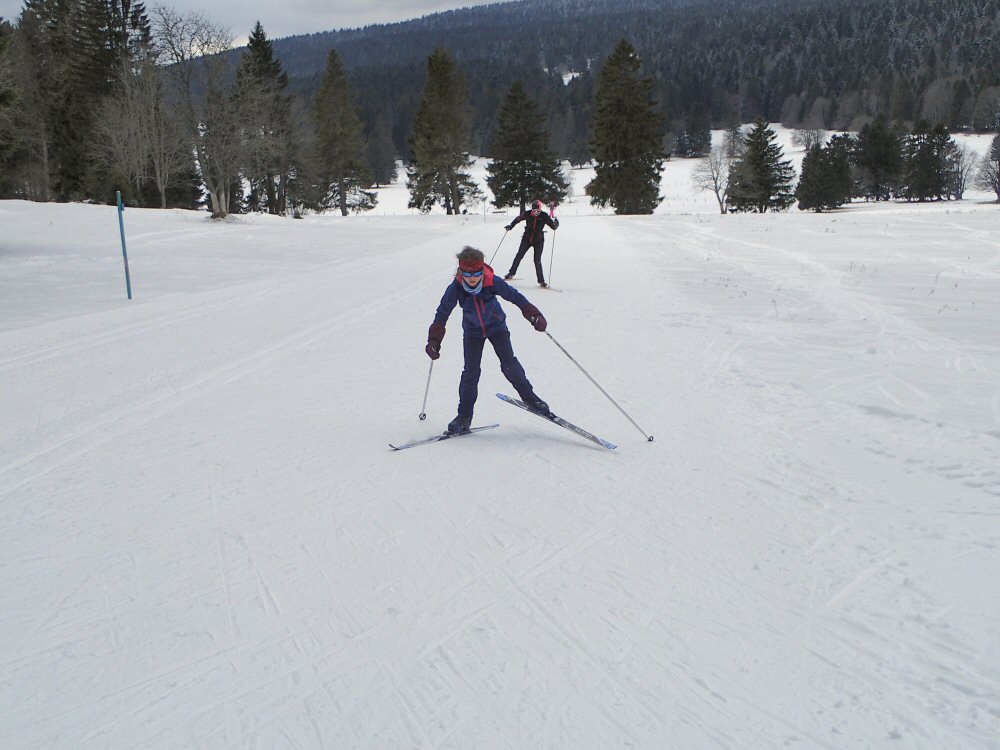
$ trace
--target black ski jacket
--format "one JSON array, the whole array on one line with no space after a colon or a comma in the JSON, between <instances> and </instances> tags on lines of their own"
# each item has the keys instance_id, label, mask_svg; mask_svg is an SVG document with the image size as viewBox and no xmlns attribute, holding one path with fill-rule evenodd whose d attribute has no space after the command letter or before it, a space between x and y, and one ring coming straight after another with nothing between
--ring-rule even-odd
<instances>
[{"instance_id":1,"label":"black ski jacket","mask_svg":"<svg viewBox=\"0 0 1000 750\"><path fill-rule=\"evenodd\" d=\"M559 224L558 219L552 219L547 212L541 211L537 216L533 216L530 210L526 210L508 225L508 229L512 229L518 222L525 221L524 237L528 238L533 241L537 237L543 235L546 224L554 230L556 230Z\"/></svg>"}]
</instances>

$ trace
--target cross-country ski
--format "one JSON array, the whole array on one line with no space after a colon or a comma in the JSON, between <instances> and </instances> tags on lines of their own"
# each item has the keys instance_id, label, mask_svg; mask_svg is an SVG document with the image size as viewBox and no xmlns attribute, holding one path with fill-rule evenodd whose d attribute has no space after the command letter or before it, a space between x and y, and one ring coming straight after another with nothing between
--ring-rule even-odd
<instances>
[{"instance_id":1,"label":"cross-country ski","mask_svg":"<svg viewBox=\"0 0 1000 750\"><path fill-rule=\"evenodd\" d=\"M532 409L522 401L513 398L502 393L497 393L496 396L503 401L518 407L552 423L560 426L608 450L615 450L618 446L603 439L556 415L546 416Z\"/></svg>"},{"instance_id":2,"label":"cross-country ski","mask_svg":"<svg viewBox=\"0 0 1000 750\"><path fill-rule=\"evenodd\" d=\"M390 443L389 445L393 450L398 451L432 443L446 440L457 437L461 437L472 434L499 427L499 423L475 427L463 432L451 433L446 432L441 434L397 445Z\"/></svg>"}]
</instances>

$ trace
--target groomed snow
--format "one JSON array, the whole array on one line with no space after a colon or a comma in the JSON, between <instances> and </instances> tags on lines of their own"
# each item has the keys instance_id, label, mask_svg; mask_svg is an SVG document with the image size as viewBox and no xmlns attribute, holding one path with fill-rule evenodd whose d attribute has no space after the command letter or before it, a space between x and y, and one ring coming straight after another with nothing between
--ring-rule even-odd
<instances>
[{"instance_id":1,"label":"groomed snow","mask_svg":"<svg viewBox=\"0 0 1000 750\"><path fill-rule=\"evenodd\" d=\"M502 229L511 216L482 210L459 217L410 215L400 184L383 190L381 208L365 216L239 217L212 223L203 212L126 210L134 301L127 301L114 207L0 203L0 748L123 748L746 749L802 748L997 749L1000 743L1000 216L985 194L947 205L861 205L833 213L720 216L710 195L687 195L691 162L671 161L663 177L668 200L653 217L614 217L585 203L582 173L544 257L560 295L537 289L523 265L520 287L548 318L550 332L639 425L634 427L552 342L507 306L514 347L537 390L557 412L621 446L609 453L492 397L510 388L487 351L475 423L501 422L498 430L394 454L386 443L433 435L454 415L462 353L458 316L454 314L430 383L425 423L418 420L430 366L422 345L461 246L480 246L504 272L517 245Z\"/></svg>"}]
</instances>

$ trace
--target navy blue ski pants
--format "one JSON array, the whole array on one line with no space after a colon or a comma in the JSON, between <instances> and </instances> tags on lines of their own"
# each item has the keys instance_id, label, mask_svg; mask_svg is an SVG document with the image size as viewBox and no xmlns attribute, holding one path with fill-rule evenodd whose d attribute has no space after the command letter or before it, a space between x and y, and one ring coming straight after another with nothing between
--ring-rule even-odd
<instances>
[{"instance_id":1,"label":"navy blue ski pants","mask_svg":"<svg viewBox=\"0 0 1000 750\"><path fill-rule=\"evenodd\" d=\"M481 361L486 339L467 335L464 338L464 369L460 379L458 415L471 420L478 395L478 385L481 373ZM501 365L501 372L512 385L523 401L528 402L536 400L535 394L522 366L513 353L509 331L504 330L488 336Z\"/></svg>"}]
</instances>

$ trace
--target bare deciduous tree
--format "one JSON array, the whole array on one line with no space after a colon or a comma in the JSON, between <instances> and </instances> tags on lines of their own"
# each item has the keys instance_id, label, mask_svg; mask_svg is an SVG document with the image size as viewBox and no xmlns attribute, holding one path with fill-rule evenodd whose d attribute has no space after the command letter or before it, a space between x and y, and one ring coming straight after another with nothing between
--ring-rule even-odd
<instances>
[{"instance_id":1,"label":"bare deciduous tree","mask_svg":"<svg viewBox=\"0 0 1000 750\"><path fill-rule=\"evenodd\" d=\"M189 167L193 161L193 153L180 128L168 110L165 102L160 69L148 58L134 68L125 65L113 94L102 105L94 133L96 150L112 169L139 189L145 181L153 181L159 194L161 208L166 208L166 191L174 176Z\"/></svg>"},{"instance_id":2,"label":"bare deciduous tree","mask_svg":"<svg viewBox=\"0 0 1000 750\"><path fill-rule=\"evenodd\" d=\"M952 197L957 200L961 200L966 190L972 182L977 169L978 158L975 152L963 145L956 145L950 159L952 193Z\"/></svg>"},{"instance_id":3,"label":"bare deciduous tree","mask_svg":"<svg viewBox=\"0 0 1000 750\"><path fill-rule=\"evenodd\" d=\"M709 154L696 165L692 174L692 182L696 190L701 191L711 190L717 199L721 213L725 215L727 208L727 198L729 175L732 162L732 158L727 155L727 148L723 146L713 146Z\"/></svg>"},{"instance_id":4,"label":"bare deciduous tree","mask_svg":"<svg viewBox=\"0 0 1000 750\"><path fill-rule=\"evenodd\" d=\"M826 140L826 134L824 130L820 129L800 129L794 131L791 140L794 145L801 147L808 152L814 145L818 145L822 146Z\"/></svg>"},{"instance_id":5,"label":"bare deciduous tree","mask_svg":"<svg viewBox=\"0 0 1000 750\"><path fill-rule=\"evenodd\" d=\"M171 9L159 7L154 10L153 24L164 62L169 65L170 78L184 126L192 142L201 176L209 196L213 217L222 218L229 213L231 187L239 181L241 170L253 156L248 150L253 139L248 137L248 123L253 122L252 115L264 104L254 91L235 91L223 53L232 47L232 37L228 29L213 25L199 12L182 15Z\"/></svg>"}]
</instances>

